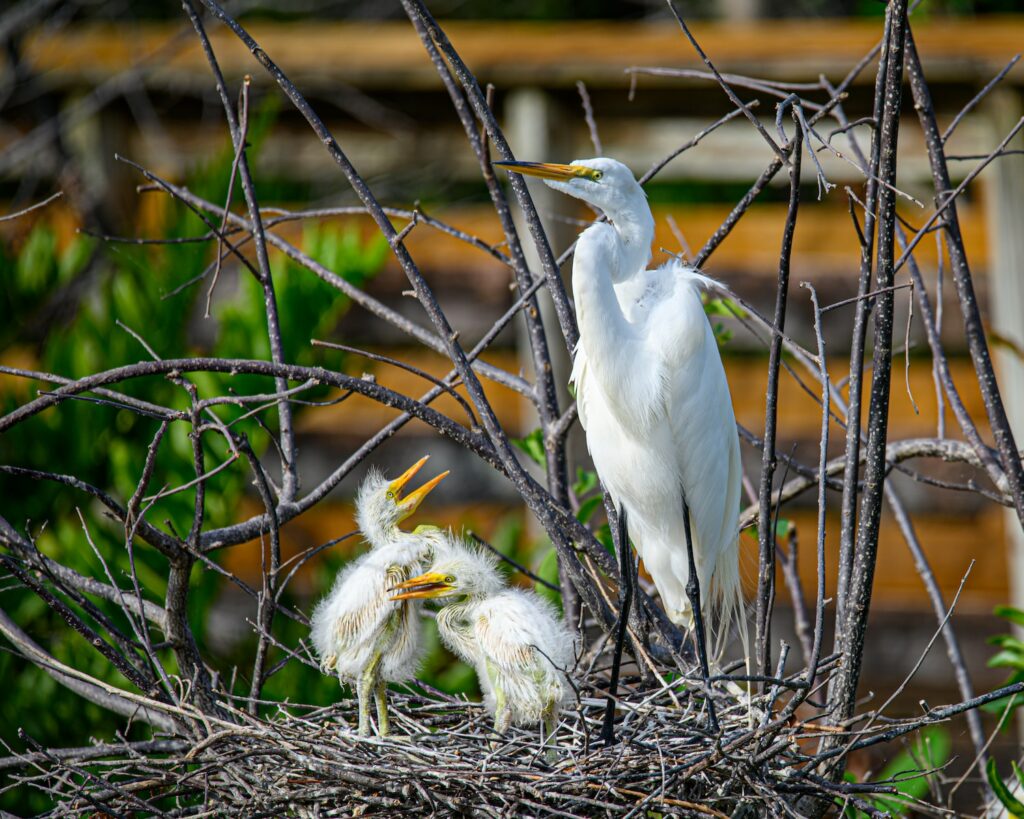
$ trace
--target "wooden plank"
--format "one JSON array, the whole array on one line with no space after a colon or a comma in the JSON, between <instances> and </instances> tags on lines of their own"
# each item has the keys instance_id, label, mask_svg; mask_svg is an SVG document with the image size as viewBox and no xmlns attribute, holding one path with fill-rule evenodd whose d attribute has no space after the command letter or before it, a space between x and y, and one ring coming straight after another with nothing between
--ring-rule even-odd
<instances>
[{"instance_id":1,"label":"wooden plank","mask_svg":"<svg viewBox=\"0 0 1024 819\"><path fill-rule=\"evenodd\" d=\"M938 509L934 514L915 516L914 526L940 586L947 606L951 603L963 577L971 569L957 608L959 614L991 614L994 605L1008 601L1009 590L1005 544L1006 528L1001 508L990 506L975 517L943 515ZM879 542L879 561L872 598L873 611L925 611L931 608L908 548L894 519L886 512L882 520ZM813 605L816 586L816 509L783 509L781 517L793 521L799 534L798 567L805 594ZM826 596L834 596L839 536L838 500L832 497L826 528ZM743 581L749 597L753 594L757 575L757 541L751 534L744 534L741 539ZM779 599L788 599L780 571L778 577Z\"/></svg>"},{"instance_id":2,"label":"wooden plank","mask_svg":"<svg viewBox=\"0 0 1024 819\"><path fill-rule=\"evenodd\" d=\"M819 281L824 277L849 277L852 283L859 261L856 236L846 208L830 202L802 207L794 239L793 279ZM705 269L709 275L740 273L776 279L779 249L787 205L770 202L754 204L715 252ZM480 287L471 283L483 274L501 276L499 287L506 287L512 276L504 265L476 247L422 225L413 230L406 243L418 265L442 278L430 280L455 285ZM694 252L715 232L730 212L732 204L705 204L653 205L655 219L654 264L662 263L666 258L660 248L679 253L679 245L668 219L673 218ZM489 243L498 244L503 240L498 222L490 205L426 208L427 213ZM984 271L988 264L989 250L984 207L979 203L966 203L958 210L967 251L976 270ZM935 242L926 240L919 244L914 254L926 271L934 269L937 261ZM379 233L368 216L342 216L336 222L358 224L367 240ZM398 288L405 279L397 264L390 256L386 264L388 280ZM293 242L301 238L301 228L291 225L274 229ZM920 224L920 210L905 214ZM577 218L586 218L588 213L581 209L574 211ZM400 228L406 223L395 219L396 226Z\"/></svg>"},{"instance_id":3,"label":"wooden plank","mask_svg":"<svg viewBox=\"0 0 1024 819\"><path fill-rule=\"evenodd\" d=\"M990 614L994 604L1007 600L1008 590L1005 552L1002 546L1005 531L1000 510L990 508L976 517L919 516L914 522L948 605L973 559L974 563L957 608L959 614ZM885 515L881 528L879 570L876 574L872 605L876 611L930 612L930 604L895 521ZM356 529L351 503L322 503L282 528L282 554L285 559ZM460 505L424 506L407 525L425 523L473 530L487 539L507 517L526 514L521 505L476 503L469 499ZM813 602L816 571L815 542L816 511L804 509L784 510L783 517L794 522L799 534L798 565L805 592ZM223 566L251 584L259 579L261 559L259 541L251 541L224 551L220 559ZM838 540L838 514L830 514L827 526L826 553L827 595L834 595ZM296 591L323 589L328 582L322 576L323 557L311 559L298 573L294 583ZM756 575L756 539L747 533L741 537L742 560L741 571L748 596L752 594ZM358 534L334 548L333 554L347 558L366 550ZM247 498L239 510L239 519L260 512L256 499ZM790 599L779 576L780 602ZM517 547L529 551L530 545L524 542Z\"/></svg>"},{"instance_id":4,"label":"wooden plank","mask_svg":"<svg viewBox=\"0 0 1024 819\"><path fill-rule=\"evenodd\" d=\"M341 119L327 121L340 144L366 178L433 178L479 183L479 164L466 146L462 129L446 121L422 122L418 128L383 130ZM715 117L690 117L687 100L680 99L654 117L644 110L633 116L599 112L598 124L605 154L623 161L639 174L702 131ZM773 156L770 148L744 118L719 127L711 137L665 166L654 183L696 180L752 184ZM195 157L211 156L224 149L227 139L221 122L198 127L194 121L172 118L173 112L163 119L161 131L140 130L130 145L131 157L161 176L179 178L195 165ZM304 123L281 116L257 158L257 174L322 185L324 178L341 178L336 166ZM592 144L580 110L560 107L550 117L558 122L559 144L545 151L527 143L517 131L517 123L531 133L538 127L536 121L516 112L514 105L520 93L541 93L535 88L509 93L502 115L516 156L561 161L593 155ZM908 118L898 148L901 187L927 200L931 177L923 137ZM950 155L985 155L998 141L984 115L967 115L946 146ZM863 175L852 162L823 150L817 154L829 181L838 185L863 183ZM949 167L955 183L974 167L975 162L951 162ZM809 160L801 170L805 185L815 185L815 167ZM864 149L870 144L870 130L866 125L855 130ZM773 116L772 106L764 105L757 111L769 127ZM835 137L834 147L845 155L848 149L844 137ZM911 221L921 218L919 208L905 207ZM841 203L846 199L841 187L829 199ZM785 173L776 179L779 186L787 185ZM855 107L847 111L856 118Z\"/></svg>"},{"instance_id":5,"label":"wooden plank","mask_svg":"<svg viewBox=\"0 0 1024 819\"><path fill-rule=\"evenodd\" d=\"M449 22L444 24L450 38L479 78L502 86L541 81L549 85L568 85L581 78L618 87L629 83L622 70L629 65L696 67L700 62L673 23L587 22ZM319 21L289 24L256 22L247 25L252 35L301 87L309 88L340 81L371 87L436 87L440 84L411 26L406 22L338 23ZM835 74L846 70L879 40L882 25L878 19L762 20L754 22L694 22L692 29L704 48L721 70L756 71L763 76L814 79L823 71ZM176 85L210 85L208 69L194 37L186 34L169 47L167 41L184 30L179 23L78 24L53 33L41 31L26 40L24 55L51 82L101 81L156 53L146 72L152 80ZM961 81L988 76L1019 50L1024 38L1024 17L1017 15L974 18L935 18L915 23L915 37L931 78ZM234 80L249 72L260 82L268 82L256 62L223 26L210 25L211 39L225 74ZM1016 67L1010 81L1024 77L1024 67ZM862 73L860 82L871 82L871 71Z\"/></svg>"},{"instance_id":6,"label":"wooden plank","mask_svg":"<svg viewBox=\"0 0 1024 819\"><path fill-rule=\"evenodd\" d=\"M906 390L901 367L894 380L890 408L890 439L935 435L937 417L930 359L916 357L911 360L910 387L921 414L915 414ZM397 413L365 398L354 396L340 404L303 413L296 427L301 434L355 437L371 435ZM763 358L754 356L732 356L727 353L724 360L738 422L755 431L763 427L766 372ZM817 440L820 430L820 405L785 371L780 381L779 426L781 438L792 441ZM987 435L984 407L969 358L953 358L950 362L951 372L968 412L979 421L980 430ZM419 396L429 385L417 376L390 365L369 362L361 369L361 360L353 360L351 373L358 375L364 370L374 373L379 383L408 395ZM484 380L485 388L502 424L509 429L518 429L523 409L522 399L510 390ZM451 366L442 356L414 348L376 350L417 367L436 377L443 377ZM514 373L520 370L515 353L509 350L492 350L485 359ZM462 423L466 415L449 395L434 402L435 408ZM953 435L958 428L947 407L947 427ZM423 434L426 428L416 421L406 434ZM805 383L817 390L804 371L796 368ZM843 365L843 356L830 363L838 371ZM833 436L842 433L836 428L832 429Z\"/></svg>"},{"instance_id":7,"label":"wooden plank","mask_svg":"<svg viewBox=\"0 0 1024 819\"><path fill-rule=\"evenodd\" d=\"M930 358L911 358L909 385L921 415L915 413L906 389L902 361L895 369L891 392L889 419L889 440L935 436L937 413ZM767 372L763 357L726 357L725 364L737 420L740 424L755 431L763 429ZM820 433L821 406L784 370L780 379L778 418L780 439L792 441L818 440ZM970 360L960 357L949 360L951 373L969 414L976 420L983 435L988 435L984 406ZM838 356L829 362L834 372L846 372L848 359ZM820 393L816 384L801 367L794 368L817 397ZM947 406L947 431L954 438L959 430ZM844 436L844 432L833 424L831 436Z\"/></svg>"}]
</instances>

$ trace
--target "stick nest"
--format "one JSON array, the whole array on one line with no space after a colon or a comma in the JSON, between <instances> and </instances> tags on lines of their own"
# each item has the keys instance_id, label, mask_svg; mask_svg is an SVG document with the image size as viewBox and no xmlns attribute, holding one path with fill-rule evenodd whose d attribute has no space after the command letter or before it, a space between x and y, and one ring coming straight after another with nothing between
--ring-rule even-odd
<instances>
[{"instance_id":1,"label":"stick nest","mask_svg":"<svg viewBox=\"0 0 1024 819\"><path fill-rule=\"evenodd\" d=\"M719 731L711 734L701 687L678 680L657 690L623 689L615 745L604 748L599 739L604 703L601 686L586 688L574 707L563 712L552 755L547 753L538 731L516 728L500 739L492 734L490 716L480 704L436 693L390 692L391 737L357 737L353 699L322 709L279 703L267 719L234 710L215 718L194 712L191 726L202 739L165 737L155 741L25 754L7 787L30 785L50 792L59 802L58 815L135 814L139 811L181 816L231 813L248 816L581 816L745 816L784 815L802 795L849 799L863 805L848 784L831 784L813 775L815 749L823 727L765 712L780 690L753 698L753 712L737 684L713 686ZM892 788L860 785L859 789L881 791Z\"/></svg>"}]
</instances>

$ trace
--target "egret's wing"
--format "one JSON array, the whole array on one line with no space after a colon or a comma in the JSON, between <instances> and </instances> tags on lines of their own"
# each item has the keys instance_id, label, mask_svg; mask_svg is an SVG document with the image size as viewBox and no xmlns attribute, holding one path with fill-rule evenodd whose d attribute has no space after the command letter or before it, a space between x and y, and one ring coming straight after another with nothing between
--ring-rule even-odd
<instances>
[{"instance_id":1,"label":"egret's wing","mask_svg":"<svg viewBox=\"0 0 1024 819\"><path fill-rule=\"evenodd\" d=\"M507 592L491 598L479 606L473 626L475 640L484 656L498 671L506 673L520 673L534 666L537 658L534 647L533 620L529 611L525 610L517 596Z\"/></svg>"},{"instance_id":2,"label":"egret's wing","mask_svg":"<svg viewBox=\"0 0 1024 819\"><path fill-rule=\"evenodd\" d=\"M574 390L580 424L585 431L588 425L588 400L589 392L587 358L585 349L578 343L574 353L570 382Z\"/></svg>"},{"instance_id":3,"label":"egret's wing","mask_svg":"<svg viewBox=\"0 0 1024 819\"><path fill-rule=\"evenodd\" d=\"M667 403L666 412L672 435L677 468L690 510L695 539L695 555L702 581L709 577L720 552L736 543L741 478L738 437L729 388L715 338L698 295L703 277L691 270L678 276L676 289L670 302L677 330L666 329L664 343Z\"/></svg>"},{"instance_id":4,"label":"egret's wing","mask_svg":"<svg viewBox=\"0 0 1024 819\"><path fill-rule=\"evenodd\" d=\"M398 609L398 604L388 599L387 589L406 578L404 569L381 562L378 555L371 552L350 564L337 580L331 592L316 608L311 619L311 635L318 654L326 668L331 668L339 654L355 654L364 645L373 641L383 628L389 617Z\"/></svg>"}]
</instances>

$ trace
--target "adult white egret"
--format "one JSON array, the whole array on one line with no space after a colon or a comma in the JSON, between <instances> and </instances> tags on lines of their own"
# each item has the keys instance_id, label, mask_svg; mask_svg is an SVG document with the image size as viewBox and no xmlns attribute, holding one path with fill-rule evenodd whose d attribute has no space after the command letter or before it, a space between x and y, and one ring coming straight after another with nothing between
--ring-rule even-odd
<instances>
[{"instance_id":1,"label":"adult white egret","mask_svg":"<svg viewBox=\"0 0 1024 819\"><path fill-rule=\"evenodd\" d=\"M419 607L415 601L397 602L388 599L387 589L421 572L431 558L431 543L418 532L404 532L398 525L415 511L429 492L449 473L445 471L404 497L401 491L427 460L427 455L390 483L378 470L371 470L360 486L356 501L357 523L372 550L350 563L338 577L330 593L316 606L311 619L311 637L324 672L334 671L341 681L355 684L359 707L358 728L360 736L370 734L370 696L376 699L379 734L388 735L387 683L413 679L423 653Z\"/></svg>"},{"instance_id":2,"label":"adult white egret","mask_svg":"<svg viewBox=\"0 0 1024 819\"><path fill-rule=\"evenodd\" d=\"M714 334L702 306L701 289L714 282L676 259L648 271L655 223L644 192L626 165L608 158L576 160L568 165L525 162L496 163L513 172L541 177L549 187L598 207L609 220L588 226L576 243L572 283L580 334L572 373L580 419L598 475L620 511L620 517L657 588L670 620L688 628L696 626L695 639L706 679L707 667L702 621L708 622L723 641L732 615L742 606L738 567L738 523L741 477L738 436L730 394ZM633 563L622 554L625 579ZM606 723L606 738L612 740L610 721ZM620 607L628 612L628 593ZM617 676L618 656L613 664L613 679Z\"/></svg>"},{"instance_id":3,"label":"adult white egret","mask_svg":"<svg viewBox=\"0 0 1024 819\"><path fill-rule=\"evenodd\" d=\"M494 715L494 732L503 735L511 724L527 726L543 723L545 743L557 726L558 713L573 693L566 674L575 661L574 638L551 604L530 591L506 587L492 557L460 542L449 533L435 530L435 560L429 572L394 585L392 600L443 599L447 601L436 617L442 641L458 656L475 667L489 711Z\"/></svg>"}]
</instances>

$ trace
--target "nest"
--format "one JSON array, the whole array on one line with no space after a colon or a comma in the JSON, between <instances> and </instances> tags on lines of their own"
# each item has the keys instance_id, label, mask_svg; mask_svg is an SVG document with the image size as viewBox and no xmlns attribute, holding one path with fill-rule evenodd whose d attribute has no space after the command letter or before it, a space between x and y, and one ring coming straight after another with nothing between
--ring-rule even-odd
<instances>
[{"instance_id":1,"label":"nest","mask_svg":"<svg viewBox=\"0 0 1024 819\"><path fill-rule=\"evenodd\" d=\"M15 785L40 787L59 800L58 815L155 813L181 816L231 813L247 816L561 816L565 817L674 815L715 817L785 815L802 798L842 799L876 814L856 792L893 792L890 786L830 782L815 775L815 749L827 730L818 723L781 715L783 685L749 700L736 683L714 684L712 696L719 730L709 731L707 700L697 682L680 679L656 689L625 688L621 694L616 744L606 748L599 740L605 701L599 688L584 689L575 707L564 712L553 744L546 748L538 731L516 728L497 739L483 705L433 691L391 692L392 737L357 737L354 700L346 700L322 709L279 703L265 719L236 710L218 718L190 716L203 739L168 738L20 755L23 771L12 776ZM873 730L893 730L892 722Z\"/></svg>"}]
</instances>

